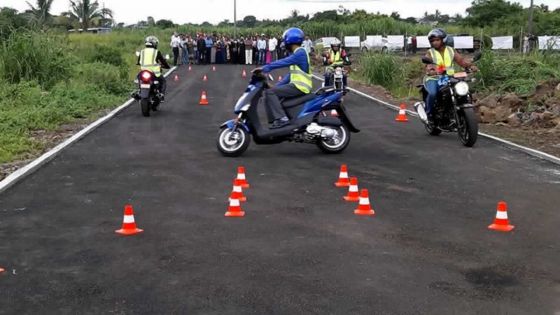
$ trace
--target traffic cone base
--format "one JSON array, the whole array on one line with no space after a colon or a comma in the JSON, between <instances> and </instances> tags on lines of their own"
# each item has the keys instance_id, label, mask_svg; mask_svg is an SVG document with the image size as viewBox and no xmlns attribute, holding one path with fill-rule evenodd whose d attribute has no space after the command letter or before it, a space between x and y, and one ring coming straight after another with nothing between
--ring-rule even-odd
<instances>
[{"instance_id":1,"label":"traffic cone base","mask_svg":"<svg viewBox=\"0 0 560 315\"><path fill-rule=\"evenodd\" d=\"M238 169L236 180L238 180L242 188L249 188L250 186L246 179L245 173L245 169L243 166L239 166Z\"/></svg>"},{"instance_id":2,"label":"traffic cone base","mask_svg":"<svg viewBox=\"0 0 560 315\"><path fill-rule=\"evenodd\" d=\"M132 235L143 232L143 230L138 228L137 228L134 217L133 209L131 205L126 205L125 207L122 227L118 230L115 230L116 233L123 235Z\"/></svg>"},{"instance_id":3,"label":"traffic cone base","mask_svg":"<svg viewBox=\"0 0 560 315\"><path fill-rule=\"evenodd\" d=\"M203 80L205 83L208 79L206 75L203 76Z\"/></svg>"},{"instance_id":4,"label":"traffic cone base","mask_svg":"<svg viewBox=\"0 0 560 315\"><path fill-rule=\"evenodd\" d=\"M359 199L358 181L356 177L351 177L350 179L350 183L349 190L347 195L342 198L347 201L353 201L351 202L359 201L360 197Z\"/></svg>"},{"instance_id":5,"label":"traffic cone base","mask_svg":"<svg viewBox=\"0 0 560 315\"><path fill-rule=\"evenodd\" d=\"M242 74L242 78L246 78L247 75L245 69L243 69Z\"/></svg>"},{"instance_id":6,"label":"traffic cone base","mask_svg":"<svg viewBox=\"0 0 560 315\"><path fill-rule=\"evenodd\" d=\"M395 120L395 121L400 122L408 122L408 119L406 115L406 106L405 104L401 104L400 106L399 113Z\"/></svg>"},{"instance_id":7,"label":"traffic cone base","mask_svg":"<svg viewBox=\"0 0 560 315\"><path fill-rule=\"evenodd\" d=\"M497 211L495 219L493 223L487 227L492 230L500 231L504 232L508 232L514 229L513 225L509 224L509 221L507 213L507 206L506 202L502 201L500 201L497 206Z\"/></svg>"},{"instance_id":8,"label":"traffic cone base","mask_svg":"<svg viewBox=\"0 0 560 315\"><path fill-rule=\"evenodd\" d=\"M226 217L241 217L245 216L245 212L242 209L240 205L240 201L237 199L230 199L228 210L225 214Z\"/></svg>"},{"instance_id":9,"label":"traffic cone base","mask_svg":"<svg viewBox=\"0 0 560 315\"><path fill-rule=\"evenodd\" d=\"M199 103L199 105L206 105L210 104L208 102L206 91L202 91Z\"/></svg>"},{"instance_id":10,"label":"traffic cone base","mask_svg":"<svg viewBox=\"0 0 560 315\"><path fill-rule=\"evenodd\" d=\"M346 187L350 186L350 181L348 177L347 166L344 164L340 167L339 178L337 182L335 182L335 186L338 187Z\"/></svg>"},{"instance_id":11,"label":"traffic cone base","mask_svg":"<svg viewBox=\"0 0 560 315\"><path fill-rule=\"evenodd\" d=\"M175 73L174 80L175 81L179 81L179 76L176 74Z\"/></svg>"},{"instance_id":12,"label":"traffic cone base","mask_svg":"<svg viewBox=\"0 0 560 315\"><path fill-rule=\"evenodd\" d=\"M192 70L192 66L190 65L189 64L188 71L191 71Z\"/></svg>"},{"instance_id":13,"label":"traffic cone base","mask_svg":"<svg viewBox=\"0 0 560 315\"><path fill-rule=\"evenodd\" d=\"M359 204L357 209L353 210L356 215L370 216L373 216L375 213L370 204L368 190L366 189L362 189L359 200Z\"/></svg>"},{"instance_id":14,"label":"traffic cone base","mask_svg":"<svg viewBox=\"0 0 560 315\"><path fill-rule=\"evenodd\" d=\"M0 267L0 273L6 272L5 271L5 269Z\"/></svg>"}]
</instances>

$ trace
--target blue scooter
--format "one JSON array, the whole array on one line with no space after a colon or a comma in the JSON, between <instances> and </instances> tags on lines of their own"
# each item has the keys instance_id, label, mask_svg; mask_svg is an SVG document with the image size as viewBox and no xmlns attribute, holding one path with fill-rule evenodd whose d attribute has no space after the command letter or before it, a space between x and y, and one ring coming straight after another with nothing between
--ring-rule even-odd
<instances>
[{"instance_id":1,"label":"blue scooter","mask_svg":"<svg viewBox=\"0 0 560 315\"><path fill-rule=\"evenodd\" d=\"M238 117L222 124L218 133L217 148L224 156L232 157L239 156L246 151L250 143L251 134L256 144L274 144L289 141L316 144L324 153L340 153L347 147L350 141L350 132L356 133L360 131L352 123L342 103L342 98L346 91L332 86L324 87L315 92L299 97L280 100L290 120L288 125L275 129L269 129L261 125L257 109L264 90L269 88L268 77L261 72L254 72L247 88L235 105L234 112Z\"/></svg>"}]
</instances>

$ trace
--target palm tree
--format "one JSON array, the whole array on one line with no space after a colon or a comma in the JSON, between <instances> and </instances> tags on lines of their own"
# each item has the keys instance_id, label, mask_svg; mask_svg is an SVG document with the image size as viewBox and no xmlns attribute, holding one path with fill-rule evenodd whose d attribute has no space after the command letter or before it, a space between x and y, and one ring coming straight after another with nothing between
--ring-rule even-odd
<instances>
[{"instance_id":1,"label":"palm tree","mask_svg":"<svg viewBox=\"0 0 560 315\"><path fill-rule=\"evenodd\" d=\"M30 8L32 12L33 20L39 26L43 27L48 23L51 18L50 11L53 0L36 0L36 6L33 6L30 2L26 1Z\"/></svg>"},{"instance_id":2,"label":"palm tree","mask_svg":"<svg viewBox=\"0 0 560 315\"><path fill-rule=\"evenodd\" d=\"M108 19L112 19L113 13L110 9L104 8L100 8L97 0L92 1L88 0L78 0L76 1L70 0L71 11L69 13L70 17L80 21L81 28L85 31L93 24L105 21Z\"/></svg>"}]
</instances>

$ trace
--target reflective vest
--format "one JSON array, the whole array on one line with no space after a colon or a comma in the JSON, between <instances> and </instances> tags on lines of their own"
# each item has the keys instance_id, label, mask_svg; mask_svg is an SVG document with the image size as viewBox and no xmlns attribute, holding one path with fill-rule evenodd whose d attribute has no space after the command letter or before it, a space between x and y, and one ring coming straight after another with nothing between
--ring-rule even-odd
<instances>
[{"instance_id":1,"label":"reflective vest","mask_svg":"<svg viewBox=\"0 0 560 315\"><path fill-rule=\"evenodd\" d=\"M161 74L161 68L158 62L156 61L158 53L157 49L151 48L144 48L140 53L140 64L141 70L147 70L153 72L155 76L159 77Z\"/></svg>"},{"instance_id":2,"label":"reflective vest","mask_svg":"<svg viewBox=\"0 0 560 315\"><path fill-rule=\"evenodd\" d=\"M330 58L329 59L331 66L343 65L343 61L341 57L341 51L335 52L331 49L330 53L329 54Z\"/></svg>"},{"instance_id":3,"label":"reflective vest","mask_svg":"<svg viewBox=\"0 0 560 315\"><path fill-rule=\"evenodd\" d=\"M449 76L455 74L455 64L454 59L455 53L454 49L450 47L446 47L443 55L437 50L433 48L430 49L429 52L432 59L438 68L444 68Z\"/></svg>"},{"instance_id":4,"label":"reflective vest","mask_svg":"<svg viewBox=\"0 0 560 315\"><path fill-rule=\"evenodd\" d=\"M311 65L309 56L306 51L304 47L299 47L294 51L294 55L298 50L303 49L306 53L307 61L309 66L308 73L304 72L301 68L296 65L291 65L289 69L290 69L290 83L292 83L302 92L307 94L311 92L312 86L312 78Z\"/></svg>"}]
</instances>

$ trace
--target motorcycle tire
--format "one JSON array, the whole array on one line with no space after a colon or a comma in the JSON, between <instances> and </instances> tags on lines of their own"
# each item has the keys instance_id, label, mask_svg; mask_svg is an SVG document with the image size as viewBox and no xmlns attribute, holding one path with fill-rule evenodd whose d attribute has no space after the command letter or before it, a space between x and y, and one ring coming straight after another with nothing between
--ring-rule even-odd
<instances>
[{"instance_id":1,"label":"motorcycle tire","mask_svg":"<svg viewBox=\"0 0 560 315\"><path fill-rule=\"evenodd\" d=\"M317 141L317 145L324 153L331 154L335 154L340 153L345 150L350 142L350 134L349 129L344 125L336 127L330 127L336 129L338 133L338 138L337 136L338 141L332 141L332 139L325 139L321 138Z\"/></svg>"},{"instance_id":2,"label":"motorcycle tire","mask_svg":"<svg viewBox=\"0 0 560 315\"><path fill-rule=\"evenodd\" d=\"M217 147L219 152L223 155L229 157L235 157L239 156L245 152L249 146L251 140L250 135L244 128L240 127L236 128L235 131L236 132L235 136L239 137L239 139L231 139L232 133L230 128L224 127L219 130L217 140Z\"/></svg>"},{"instance_id":3,"label":"motorcycle tire","mask_svg":"<svg viewBox=\"0 0 560 315\"><path fill-rule=\"evenodd\" d=\"M148 99L141 99L140 102L142 114L145 117L149 117L150 115L150 103Z\"/></svg>"},{"instance_id":4,"label":"motorcycle tire","mask_svg":"<svg viewBox=\"0 0 560 315\"><path fill-rule=\"evenodd\" d=\"M478 122L475 114L473 108L465 108L457 113L458 119L458 123L459 127L457 131L460 140L464 146L468 147L472 147L476 143L478 135Z\"/></svg>"}]
</instances>

